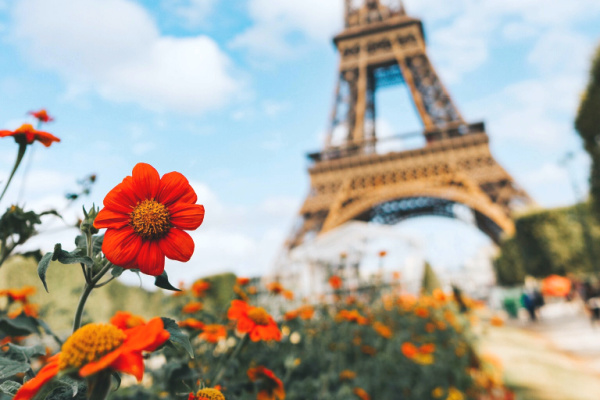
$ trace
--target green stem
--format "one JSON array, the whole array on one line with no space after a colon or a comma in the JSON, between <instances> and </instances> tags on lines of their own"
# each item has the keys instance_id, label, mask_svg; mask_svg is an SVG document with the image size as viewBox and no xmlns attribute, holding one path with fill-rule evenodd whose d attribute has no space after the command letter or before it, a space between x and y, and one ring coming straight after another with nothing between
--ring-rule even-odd
<instances>
[{"instance_id":1,"label":"green stem","mask_svg":"<svg viewBox=\"0 0 600 400\"><path fill-rule=\"evenodd\" d=\"M227 359L226 363L221 363L217 373L214 379L211 383L213 387L218 384L218 383L223 376L226 370L227 365L229 361L235 358L241 350L248 342L249 338L249 334L246 334L243 339L239 341L237 346L235 349Z\"/></svg>"},{"instance_id":2,"label":"green stem","mask_svg":"<svg viewBox=\"0 0 600 400\"><path fill-rule=\"evenodd\" d=\"M92 291L103 276L109 271L112 266L109 262L108 264L103 267L92 279L90 284L86 284L83 292L79 301L74 320L73 328L73 332L80 328L81 324L81 320L84 308L88 298Z\"/></svg>"},{"instance_id":3,"label":"green stem","mask_svg":"<svg viewBox=\"0 0 600 400\"><path fill-rule=\"evenodd\" d=\"M4 189L1 195L0 196L0 201L1 201L5 194L12 179L22 160L26 150L27 146L27 145L24 141L23 143L19 143L19 147L16 161L12 171L8 179Z\"/></svg>"},{"instance_id":4,"label":"green stem","mask_svg":"<svg viewBox=\"0 0 600 400\"><path fill-rule=\"evenodd\" d=\"M99 374L91 380L88 380L88 394L87 396L89 400L103 400L107 399L111 389L112 384L111 379L111 373L104 372Z\"/></svg>"}]
</instances>

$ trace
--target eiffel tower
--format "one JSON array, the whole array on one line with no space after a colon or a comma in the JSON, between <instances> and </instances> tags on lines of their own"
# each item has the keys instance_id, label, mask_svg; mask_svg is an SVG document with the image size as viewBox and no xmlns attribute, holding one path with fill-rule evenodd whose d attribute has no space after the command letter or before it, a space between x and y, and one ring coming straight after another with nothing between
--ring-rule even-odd
<instances>
[{"instance_id":1,"label":"eiffel tower","mask_svg":"<svg viewBox=\"0 0 600 400\"><path fill-rule=\"evenodd\" d=\"M333 39L340 56L339 75L329 132L321 152L309 154L310 191L300 211L300 217L285 245L288 250L321 233L329 231L351 220L394 224L411 217L433 215L457 218L457 203L470 208L475 225L497 244L504 235L512 235L515 228L510 212L516 208L535 204L525 191L518 187L512 178L492 157L484 123L466 123L437 74L427 55L423 24L420 20L407 15L401 0L345 0L345 29ZM383 139L377 137L375 126L376 113L375 94L379 88L406 83L423 126L424 146L415 150L382 152L377 150L390 140L406 140L407 134Z\"/></svg>"}]
</instances>

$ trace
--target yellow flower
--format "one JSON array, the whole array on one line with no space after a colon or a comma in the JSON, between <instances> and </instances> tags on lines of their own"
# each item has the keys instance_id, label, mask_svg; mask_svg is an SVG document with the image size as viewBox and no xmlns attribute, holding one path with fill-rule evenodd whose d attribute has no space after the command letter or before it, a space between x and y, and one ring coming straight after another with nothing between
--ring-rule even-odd
<instances>
[{"instance_id":1,"label":"yellow flower","mask_svg":"<svg viewBox=\"0 0 600 400\"><path fill-rule=\"evenodd\" d=\"M440 398L442 397L444 393L444 389L441 387L436 387L432 392L432 396L435 398Z\"/></svg>"},{"instance_id":2,"label":"yellow flower","mask_svg":"<svg viewBox=\"0 0 600 400\"><path fill-rule=\"evenodd\" d=\"M450 387L448 390L448 398L447 396L446 400L464 400L464 396L462 392L454 387Z\"/></svg>"}]
</instances>

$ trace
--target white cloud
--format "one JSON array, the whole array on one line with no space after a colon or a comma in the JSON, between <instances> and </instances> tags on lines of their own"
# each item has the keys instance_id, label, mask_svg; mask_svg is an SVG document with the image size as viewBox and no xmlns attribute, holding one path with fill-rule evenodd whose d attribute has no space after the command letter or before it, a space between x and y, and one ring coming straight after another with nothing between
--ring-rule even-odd
<instances>
[{"instance_id":1,"label":"white cloud","mask_svg":"<svg viewBox=\"0 0 600 400\"><path fill-rule=\"evenodd\" d=\"M67 0L23 0L14 7L12 39L32 61L41 66L57 72L73 87L92 88L107 99L139 103L145 107L156 110L174 110L187 113L198 113L223 106L229 102L233 93L241 87L231 75L232 64L213 39L206 36L180 38L161 36L154 22L144 8L129 0L81 0L74 2Z\"/></svg>"},{"instance_id":2,"label":"white cloud","mask_svg":"<svg viewBox=\"0 0 600 400\"><path fill-rule=\"evenodd\" d=\"M181 19L190 27L197 27L202 24L205 23L207 18L213 10L216 0L170 0L163 2L163 6L167 11L172 13L177 17Z\"/></svg>"},{"instance_id":3,"label":"white cloud","mask_svg":"<svg viewBox=\"0 0 600 400\"><path fill-rule=\"evenodd\" d=\"M343 10L342 1L300 0L273 1L265 0L249 0L249 13L255 24L234 38L230 45L235 48L245 48L255 55L264 55L280 57L289 57L296 54L301 45L293 35L299 33L306 39L323 43L329 40L342 26Z\"/></svg>"}]
</instances>

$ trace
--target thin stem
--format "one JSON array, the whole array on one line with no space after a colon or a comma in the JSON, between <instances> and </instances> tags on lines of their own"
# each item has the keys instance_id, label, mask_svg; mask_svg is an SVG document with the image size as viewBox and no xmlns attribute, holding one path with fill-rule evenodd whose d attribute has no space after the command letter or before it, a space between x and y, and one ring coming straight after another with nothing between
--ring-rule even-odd
<instances>
[{"instance_id":1,"label":"thin stem","mask_svg":"<svg viewBox=\"0 0 600 400\"><path fill-rule=\"evenodd\" d=\"M96 285L95 288L99 288L104 286L109 283L116 278L115 276L111 276L110 278L103 282Z\"/></svg>"},{"instance_id":2,"label":"thin stem","mask_svg":"<svg viewBox=\"0 0 600 400\"><path fill-rule=\"evenodd\" d=\"M24 170L18 196L17 199L20 201L23 197L25 191L26 181L33 162L33 157L35 148L32 147L27 160L25 164Z\"/></svg>"},{"instance_id":3,"label":"thin stem","mask_svg":"<svg viewBox=\"0 0 600 400\"><path fill-rule=\"evenodd\" d=\"M84 290L79 301L74 320L73 328L73 332L80 328L81 324L81 320L84 308L88 298L92 291L100 280L108 271L111 267L111 264L109 263L102 268L92 279L90 283L85 285Z\"/></svg>"},{"instance_id":4,"label":"thin stem","mask_svg":"<svg viewBox=\"0 0 600 400\"><path fill-rule=\"evenodd\" d=\"M229 361L235 358L241 350L248 342L249 338L249 334L246 334L243 339L239 341L238 345L228 358L226 362L220 364L220 369L216 370L218 371L214 379L210 384L214 387L218 383L223 376L226 370L227 365Z\"/></svg>"},{"instance_id":5,"label":"thin stem","mask_svg":"<svg viewBox=\"0 0 600 400\"><path fill-rule=\"evenodd\" d=\"M27 146L27 145L24 141L23 143L19 143L19 147L16 161L12 171L9 177L2 193L0 196L0 201L1 201L5 194L12 179L22 160L26 150Z\"/></svg>"}]
</instances>

